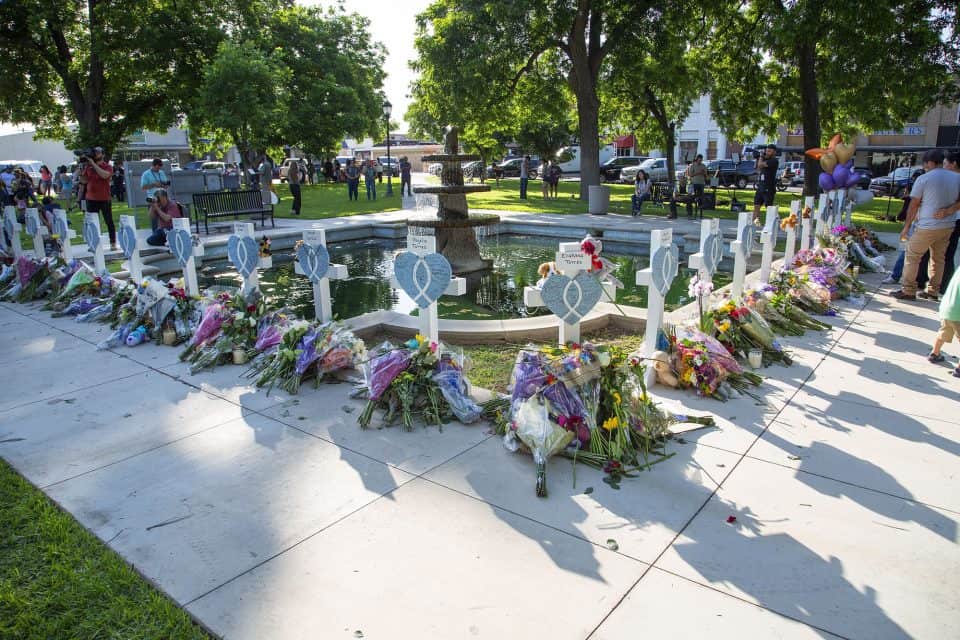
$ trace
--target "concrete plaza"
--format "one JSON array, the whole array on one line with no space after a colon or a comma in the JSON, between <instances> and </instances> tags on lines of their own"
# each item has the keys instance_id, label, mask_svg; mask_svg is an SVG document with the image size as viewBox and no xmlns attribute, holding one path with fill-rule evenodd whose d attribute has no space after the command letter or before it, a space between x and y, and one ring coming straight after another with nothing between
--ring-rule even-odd
<instances>
[{"instance_id":1,"label":"concrete plaza","mask_svg":"<svg viewBox=\"0 0 960 640\"><path fill-rule=\"evenodd\" d=\"M507 452L486 425L360 431L355 422L362 403L349 398L349 384L306 385L298 397L265 393L248 385L241 367L228 366L191 376L173 348L148 345L99 353L93 348L109 329L51 317L34 305L0 304L0 358L9 372L0 392L0 455L216 634L229 638L606 638L950 638L960 629L960 551L958 547L960 447L960 381L925 357L938 325L934 305L897 303L871 288L862 306L842 302L832 331L785 340L797 360L793 367L765 369L764 405L746 397L723 403L657 387L658 397L677 412L714 414L719 428L687 432L667 446L676 456L614 490L586 467L561 459L550 461L548 499L535 498L532 459ZM950 366L956 366L957 347L946 347Z\"/></svg>"}]
</instances>

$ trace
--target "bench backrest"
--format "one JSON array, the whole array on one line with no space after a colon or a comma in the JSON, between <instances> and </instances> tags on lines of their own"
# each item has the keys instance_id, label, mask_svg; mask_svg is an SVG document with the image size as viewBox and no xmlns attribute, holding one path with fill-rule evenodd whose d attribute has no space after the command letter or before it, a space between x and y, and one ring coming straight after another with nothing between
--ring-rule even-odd
<instances>
[{"instance_id":1,"label":"bench backrest","mask_svg":"<svg viewBox=\"0 0 960 640\"><path fill-rule=\"evenodd\" d=\"M261 190L243 190L241 191L228 191L196 193L192 196L194 209L200 214L208 215L229 214L236 212L259 211L264 209Z\"/></svg>"}]
</instances>

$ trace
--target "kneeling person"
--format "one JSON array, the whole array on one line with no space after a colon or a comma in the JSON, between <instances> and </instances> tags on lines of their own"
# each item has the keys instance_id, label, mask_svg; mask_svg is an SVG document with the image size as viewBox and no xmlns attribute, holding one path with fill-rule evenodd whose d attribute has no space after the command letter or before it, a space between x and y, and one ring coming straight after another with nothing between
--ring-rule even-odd
<instances>
[{"instance_id":1,"label":"kneeling person","mask_svg":"<svg viewBox=\"0 0 960 640\"><path fill-rule=\"evenodd\" d=\"M172 219L184 217L180 204L170 198L165 189L157 189L154 193L149 212L153 232L147 239L147 243L152 246L165 246L167 239L167 235L173 228Z\"/></svg>"}]
</instances>

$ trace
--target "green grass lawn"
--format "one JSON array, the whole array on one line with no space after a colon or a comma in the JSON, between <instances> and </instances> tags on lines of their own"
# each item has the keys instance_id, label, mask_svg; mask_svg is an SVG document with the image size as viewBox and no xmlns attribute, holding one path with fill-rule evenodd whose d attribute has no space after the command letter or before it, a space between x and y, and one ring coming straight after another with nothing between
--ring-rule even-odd
<instances>
[{"instance_id":1,"label":"green grass lawn","mask_svg":"<svg viewBox=\"0 0 960 640\"><path fill-rule=\"evenodd\" d=\"M18 474L4 461L0 459L0 638L23 640L88 640L93 638L174 640L209 639L208 635L193 623L188 615L164 595L152 587L117 555Z\"/></svg>"},{"instance_id":2,"label":"green grass lawn","mask_svg":"<svg viewBox=\"0 0 960 640\"><path fill-rule=\"evenodd\" d=\"M536 213L567 214L581 214L587 211L587 203L579 200L579 181L560 181L557 199L544 199L541 194L541 183L538 179L529 183L527 200L519 200L519 179L500 180L499 186L493 181L488 181L491 192L468 194L468 205L474 209L490 209ZM899 223L882 220L888 208L894 217L899 211L902 201L898 199L876 198L868 204L854 209L854 223L866 225L876 231L898 232L903 226ZM720 209L705 212L705 217L717 217L723 219L736 219L736 215L730 211L729 205L732 195L752 209L754 190L741 190L717 189L717 199ZM632 185L608 184L611 190L610 213L631 214ZM782 217L788 215L791 201L802 197L798 193L777 192L776 201ZM668 208L646 202L643 208L643 214L668 215ZM685 206L680 204L679 211L681 216L685 215Z\"/></svg>"}]
</instances>

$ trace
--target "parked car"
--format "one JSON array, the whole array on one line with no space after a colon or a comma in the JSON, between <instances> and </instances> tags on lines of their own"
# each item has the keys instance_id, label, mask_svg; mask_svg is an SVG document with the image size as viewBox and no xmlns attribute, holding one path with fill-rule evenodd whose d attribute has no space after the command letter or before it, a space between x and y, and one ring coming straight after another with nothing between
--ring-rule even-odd
<instances>
[{"instance_id":1,"label":"parked car","mask_svg":"<svg viewBox=\"0 0 960 640\"><path fill-rule=\"evenodd\" d=\"M222 162L214 161L210 161L202 163L201 169L205 171L213 170L218 171L221 173L225 173L226 168L226 164Z\"/></svg>"},{"instance_id":2,"label":"parked car","mask_svg":"<svg viewBox=\"0 0 960 640\"><path fill-rule=\"evenodd\" d=\"M478 160L465 163L462 167L463 174L465 178L474 178L478 179L483 177L484 169L483 162Z\"/></svg>"},{"instance_id":3,"label":"parked car","mask_svg":"<svg viewBox=\"0 0 960 640\"><path fill-rule=\"evenodd\" d=\"M874 178L869 182L869 189L877 196L892 195L899 198L904 197L908 195L913 183L913 176L915 172L922 171L922 167L918 166L912 167L900 167L891 172L887 175Z\"/></svg>"},{"instance_id":4,"label":"parked car","mask_svg":"<svg viewBox=\"0 0 960 640\"><path fill-rule=\"evenodd\" d=\"M187 163L180 168L183 170L198 171L202 169L207 160L195 160Z\"/></svg>"},{"instance_id":5,"label":"parked car","mask_svg":"<svg viewBox=\"0 0 960 640\"><path fill-rule=\"evenodd\" d=\"M442 171L442 164L438 162L429 164L427 168L427 172L431 175L439 177Z\"/></svg>"},{"instance_id":6,"label":"parked car","mask_svg":"<svg viewBox=\"0 0 960 640\"><path fill-rule=\"evenodd\" d=\"M792 186L797 186L802 185L804 181L805 163L804 161L789 161L784 163L784 179Z\"/></svg>"},{"instance_id":7,"label":"parked car","mask_svg":"<svg viewBox=\"0 0 960 640\"><path fill-rule=\"evenodd\" d=\"M625 167L637 166L648 158L644 156L617 156L608 160L600 166L600 172L601 180L605 182L619 182L621 178L621 172Z\"/></svg>"},{"instance_id":8,"label":"parked car","mask_svg":"<svg viewBox=\"0 0 960 640\"><path fill-rule=\"evenodd\" d=\"M869 189L872 180L874 176L872 170L867 167L854 167L854 171L860 175L860 179L856 185L856 189Z\"/></svg>"},{"instance_id":9,"label":"parked car","mask_svg":"<svg viewBox=\"0 0 960 640\"><path fill-rule=\"evenodd\" d=\"M743 160L736 164L733 160L725 159L727 160L716 160L712 161L707 164L707 169L709 176L717 176L719 185L728 187L733 186L741 189L746 188L748 184L757 182L757 174L754 160Z\"/></svg>"},{"instance_id":10,"label":"parked car","mask_svg":"<svg viewBox=\"0 0 960 640\"><path fill-rule=\"evenodd\" d=\"M644 170L650 178L652 182L668 182L667 158L648 158L636 166L630 166L626 167L621 170L621 182L634 183L639 170Z\"/></svg>"},{"instance_id":11,"label":"parked car","mask_svg":"<svg viewBox=\"0 0 960 640\"><path fill-rule=\"evenodd\" d=\"M497 164L491 165L487 170L487 177L492 178L496 177L496 172L498 168L502 173L502 177L519 177L521 163L523 159L519 157L514 157ZM538 162L532 159L528 175L529 179L536 179Z\"/></svg>"},{"instance_id":12,"label":"parked car","mask_svg":"<svg viewBox=\"0 0 960 640\"><path fill-rule=\"evenodd\" d=\"M394 177L399 176L399 161L396 156L392 156L389 158L386 156L380 156L377 158L378 168L382 167L382 172L385 177L392 175Z\"/></svg>"},{"instance_id":13,"label":"parked car","mask_svg":"<svg viewBox=\"0 0 960 640\"><path fill-rule=\"evenodd\" d=\"M580 146L569 146L561 149L557 154L556 161L564 174L579 174L581 170ZM614 145L604 145L600 147L598 155L599 164L602 165L617 154Z\"/></svg>"}]
</instances>

